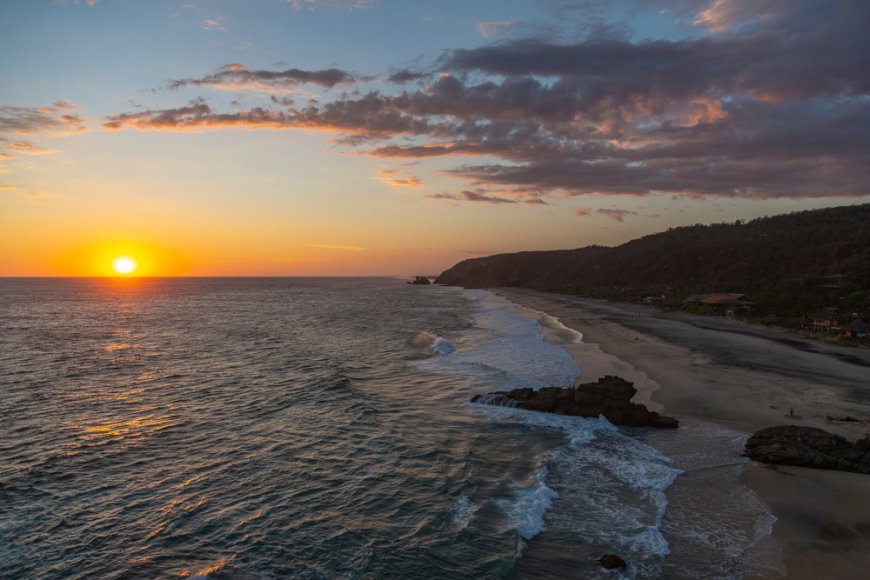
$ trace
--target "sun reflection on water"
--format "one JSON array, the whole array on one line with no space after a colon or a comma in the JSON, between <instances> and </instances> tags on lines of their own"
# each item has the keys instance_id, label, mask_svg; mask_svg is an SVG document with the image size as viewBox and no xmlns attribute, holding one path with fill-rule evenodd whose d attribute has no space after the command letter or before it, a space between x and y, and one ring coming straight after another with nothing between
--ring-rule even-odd
<instances>
[{"instance_id":1,"label":"sun reflection on water","mask_svg":"<svg viewBox=\"0 0 870 580\"><path fill-rule=\"evenodd\" d=\"M158 432L173 426L172 422L166 417L152 415L144 417L139 417L127 420L103 419L91 425L80 425L73 427L79 431L78 438L83 441L101 444L113 441L121 442L130 439L134 439Z\"/></svg>"}]
</instances>

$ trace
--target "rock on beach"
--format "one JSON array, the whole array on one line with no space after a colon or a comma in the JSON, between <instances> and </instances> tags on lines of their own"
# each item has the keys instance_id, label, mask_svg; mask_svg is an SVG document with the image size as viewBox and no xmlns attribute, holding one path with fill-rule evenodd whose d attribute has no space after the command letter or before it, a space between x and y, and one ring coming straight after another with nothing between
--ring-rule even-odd
<instances>
[{"instance_id":1,"label":"rock on beach","mask_svg":"<svg viewBox=\"0 0 870 580\"><path fill-rule=\"evenodd\" d=\"M870 474L870 439L861 439L852 443L842 437L817 428L791 425L764 428L758 431L749 438L745 445L746 455L756 461L769 464L776 464L845 471Z\"/></svg>"},{"instance_id":2,"label":"rock on beach","mask_svg":"<svg viewBox=\"0 0 870 580\"><path fill-rule=\"evenodd\" d=\"M509 391L498 391L484 396L478 395L472 398L472 402L504 405L510 401L511 406L525 409L573 416L592 417L604 415L612 424L639 427L677 428L679 424L676 418L662 416L655 412L649 411L643 404L631 403L631 399L637 392L632 383L620 377L608 375L593 383L587 383L565 388L547 387L536 390L531 388L520 388Z\"/></svg>"}]
</instances>

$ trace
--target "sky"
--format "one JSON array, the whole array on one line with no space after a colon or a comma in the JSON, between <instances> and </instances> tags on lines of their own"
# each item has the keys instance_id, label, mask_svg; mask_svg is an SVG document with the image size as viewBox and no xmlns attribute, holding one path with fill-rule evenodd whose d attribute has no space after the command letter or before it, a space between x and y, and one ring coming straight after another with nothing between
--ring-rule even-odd
<instances>
[{"instance_id":1,"label":"sky","mask_svg":"<svg viewBox=\"0 0 870 580\"><path fill-rule=\"evenodd\" d=\"M870 201L870 3L862 0L147 0L2 0L0 12L0 276L106 275L119 254L134 257L140 275L348 276L437 274L460 260L494 253L613 245L680 225L720 222Z\"/></svg>"}]
</instances>

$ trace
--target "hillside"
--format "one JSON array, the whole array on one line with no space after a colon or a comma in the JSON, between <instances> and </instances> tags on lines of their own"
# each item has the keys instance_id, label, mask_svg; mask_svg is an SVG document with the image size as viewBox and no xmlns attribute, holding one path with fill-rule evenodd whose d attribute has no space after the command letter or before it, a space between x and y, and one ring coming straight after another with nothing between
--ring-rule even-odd
<instances>
[{"instance_id":1,"label":"hillside","mask_svg":"<svg viewBox=\"0 0 870 580\"><path fill-rule=\"evenodd\" d=\"M870 304L870 204L799 212L727 224L698 225L676 228L630 241L617 247L592 246L580 249L502 254L462 261L439 275L436 283L476 288L495 287L519 287L627 301L639 300L648 295L665 295L676 302L695 293L730 292L747 294L756 315L802 316L822 307L834 306L868 314Z\"/></svg>"}]
</instances>

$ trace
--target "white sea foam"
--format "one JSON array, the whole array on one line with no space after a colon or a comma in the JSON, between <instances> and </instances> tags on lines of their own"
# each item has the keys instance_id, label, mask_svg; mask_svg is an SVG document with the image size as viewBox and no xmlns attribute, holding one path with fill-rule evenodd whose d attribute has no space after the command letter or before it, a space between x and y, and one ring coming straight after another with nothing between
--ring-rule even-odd
<instances>
[{"instance_id":1,"label":"white sea foam","mask_svg":"<svg viewBox=\"0 0 870 580\"><path fill-rule=\"evenodd\" d=\"M544 341L541 325L536 321L523 316L515 305L504 299L484 291L467 291L480 305L480 311L474 316L475 326L470 329L475 339L467 348L458 349L449 356L421 362L422 367L428 371L477 377L488 390L500 390L522 387L571 386L580 375L580 370L573 358L565 350ZM437 341L430 333L421 333L413 340L414 344L426 345L426 341Z\"/></svg>"},{"instance_id":2,"label":"white sea foam","mask_svg":"<svg viewBox=\"0 0 870 580\"><path fill-rule=\"evenodd\" d=\"M451 511L451 523L459 530L465 529L471 522L475 514L481 506L472 502L469 497L465 495L461 495L456 502Z\"/></svg>"},{"instance_id":3,"label":"white sea foam","mask_svg":"<svg viewBox=\"0 0 870 580\"><path fill-rule=\"evenodd\" d=\"M636 557L659 559L668 554L668 544L661 531L662 521L667 505L665 491L680 473L668 458L643 442L626 435L603 418L593 419L532 412L505 405L479 405L468 405L472 411L498 423L518 425L535 430L560 431L566 439L565 445L545 454L530 484L514 482L511 496L493 499L522 540L529 540L551 526L580 536L587 542L603 542ZM567 342L581 342L582 335L562 325L557 319L527 316L509 301L484 291L468 291L481 306L475 315L475 327L467 330L472 339L457 341L463 346L448 356L434 357L418 363L427 371L475 377L482 392L523 387L570 386L580 377L580 368L567 351L545 341L540 320L549 328L563 333Z\"/></svg>"},{"instance_id":4,"label":"white sea foam","mask_svg":"<svg viewBox=\"0 0 870 580\"><path fill-rule=\"evenodd\" d=\"M437 354L449 354L454 352L455 348L447 339L427 331L422 331L415 336L411 341L413 345L419 348L426 348L431 352Z\"/></svg>"},{"instance_id":5,"label":"white sea foam","mask_svg":"<svg viewBox=\"0 0 870 580\"><path fill-rule=\"evenodd\" d=\"M686 473L672 491L672 504L662 526L674 543L673 557L708 576L715 574L732 577L784 574L779 545L770 535L776 519L768 507L751 489L741 482L740 475L750 462L741 456L746 434L717 425L695 421L684 423L679 431L655 434L657 445L665 450Z\"/></svg>"},{"instance_id":6,"label":"white sea foam","mask_svg":"<svg viewBox=\"0 0 870 580\"><path fill-rule=\"evenodd\" d=\"M473 410L501 423L516 424L533 429L561 430L567 440L566 445L547 454L542 460L548 467L538 472L533 483L517 492L516 497L498 502L523 539L529 539L542 531L546 517L557 527L579 533L588 542L603 541L614 547L624 547L627 552L652 557L665 557L669 552L669 546L661 530L663 517L667 508L666 490L682 471L673 467L671 460L643 442L626 435L602 417L594 419L539 413L508 407L478 405ZM548 514L558 497L562 500L555 511Z\"/></svg>"},{"instance_id":7,"label":"white sea foam","mask_svg":"<svg viewBox=\"0 0 870 580\"><path fill-rule=\"evenodd\" d=\"M516 408L519 406L519 402L505 395L488 393L489 394L483 394L476 402L481 405Z\"/></svg>"},{"instance_id":8,"label":"white sea foam","mask_svg":"<svg viewBox=\"0 0 870 580\"><path fill-rule=\"evenodd\" d=\"M545 529L544 520L545 513L552 507L552 503L557 493L547 486L546 481L548 473L547 467L542 467L537 472L534 480L529 486L517 488L515 499L511 500L504 499L497 502L509 518L512 524L511 528L516 529L522 539L529 540Z\"/></svg>"},{"instance_id":9,"label":"white sea foam","mask_svg":"<svg viewBox=\"0 0 870 580\"><path fill-rule=\"evenodd\" d=\"M542 312L540 319L543 320L547 327L557 331L564 340L569 343L579 344L582 343L583 335L580 331L574 329L567 326L558 318Z\"/></svg>"}]
</instances>

